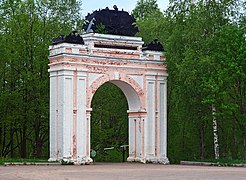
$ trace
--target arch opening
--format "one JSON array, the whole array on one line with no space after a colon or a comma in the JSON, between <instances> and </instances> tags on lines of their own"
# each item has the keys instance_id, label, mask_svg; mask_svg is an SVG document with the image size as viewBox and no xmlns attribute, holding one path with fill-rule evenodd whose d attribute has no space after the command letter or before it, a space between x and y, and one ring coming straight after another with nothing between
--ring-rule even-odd
<instances>
[{"instance_id":1,"label":"arch opening","mask_svg":"<svg viewBox=\"0 0 246 180\"><path fill-rule=\"evenodd\" d=\"M98 87L95 92L102 86L107 83L111 83L117 86L124 94L127 100L128 106L128 111L131 112L137 112L141 110L142 104L141 100L138 94L134 88L129 84L126 82L119 80L110 80L105 82L104 82L99 86ZM95 93L94 93L90 99L91 99L89 103L91 107L91 105L92 101L94 97Z\"/></svg>"},{"instance_id":2,"label":"arch opening","mask_svg":"<svg viewBox=\"0 0 246 180\"><path fill-rule=\"evenodd\" d=\"M121 89L125 96L127 100L129 108L128 111L132 112L136 112L140 110L141 106L140 98L139 97L136 91L127 83L122 81L112 80L113 81L109 81L114 84Z\"/></svg>"},{"instance_id":3,"label":"arch opening","mask_svg":"<svg viewBox=\"0 0 246 180\"><path fill-rule=\"evenodd\" d=\"M91 104L92 109L91 116L91 149L95 150L98 154L94 158L95 161L112 162L117 162L126 161L125 157L129 156L127 152L124 152L124 157L120 146L128 144L128 113L127 115L128 106L127 99L123 92L119 87L114 84L110 82L106 82L98 88L93 97Z\"/></svg>"}]
</instances>

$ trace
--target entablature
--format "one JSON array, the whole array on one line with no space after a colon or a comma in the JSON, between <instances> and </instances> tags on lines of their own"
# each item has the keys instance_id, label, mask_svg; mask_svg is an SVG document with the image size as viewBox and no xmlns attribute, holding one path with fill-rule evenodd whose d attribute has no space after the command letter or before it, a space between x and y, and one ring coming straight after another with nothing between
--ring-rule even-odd
<instances>
[{"instance_id":1,"label":"entablature","mask_svg":"<svg viewBox=\"0 0 246 180\"><path fill-rule=\"evenodd\" d=\"M64 56L70 55L75 56L90 56L94 58L109 58L125 60L155 61L157 62L162 61L162 63L165 59L163 52L147 50L142 50L142 46L144 43L140 37L132 37L116 35L101 34L95 33L90 33L81 35L83 38L84 44L74 44L63 42L65 43L55 44L49 47L50 53L50 57L51 61L55 56L65 55Z\"/></svg>"}]
</instances>

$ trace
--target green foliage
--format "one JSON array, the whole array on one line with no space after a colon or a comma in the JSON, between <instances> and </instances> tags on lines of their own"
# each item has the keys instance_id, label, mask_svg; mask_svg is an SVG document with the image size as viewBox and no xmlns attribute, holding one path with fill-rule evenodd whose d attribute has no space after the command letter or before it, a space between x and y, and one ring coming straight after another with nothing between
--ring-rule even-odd
<instances>
[{"instance_id":1,"label":"green foliage","mask_svg":"<svg viewBox=\"0 0 246 180\"><path fill-rule=\"evenodd\" d=\"M217 163L217 162L225 164L246 164L246 161L244 160L239 160L225 159L221 159L217 160L213 159L206 159L202 161L205 162L210 162Z\"/></svg>"},{"instance_id":2,"label":"green foliage","mask_svg":"<svg viewBox=\"0 0 246 180\"><path fill-rule=\"evenodd\" d=\"M162 42L163 42L164 38L163 34L165 34L166 28L166 20L163 13L162 13L158 7L156 0L142 0L138 1L136 6L134 10L133 9L132 14L136 19L136 26L138 27L139 31L136 36L142 37L145 43L148 43L156 39L157 39Z\"/></svg>"},{"instance_id":3,"label":"green foliage","mask_svg":"<svg viewBox=\"0 0 246 180\"><path fill-rule=\"evenodd\" d=\"M114 150L101 151L100 150L95 158L95 162L122 162L122 152L118 149L112 149Z\"/></svg>"},{"instance_id":4,"label":"green foliage","mask_svg":"<svg viewBox=\"0 0 246 180\"><path fill-rule=\"evenodd\" d=\"M138 0L136 5L132 12L132 14L134 17L134 18L138 20L139 19L144 19L148 17L152 14L157 13L155 12L160 12L160 9L158 7L157 0Z\"/></svg>"},{"instance_id":5,"label":"green foliage","mask_svg":"<svg viewBox=\"0 0 246 180\"><path fill-rule=\"evenodd\" d=\"M49 62L48 57L48 48L51 43L51 39L56 37L61 34L68 34L72 29L76 29L77 25L81 22L79 11L79 3L76 1L69 1L63 2L57 1L35 1L31 0L17 1L6 1L0 2L0 59L0 157L47 157L48 156L49 108L49 75L47 70L47 66Z\"/></svg>"},{"instance_id":6,"label":"green foliage","mask_svg":"<svg viewBox=\"0 0 246 180\"><path fill-rule=\"evenodd\" d=\"M107 34L107 31L105 25L104 25L101 23L97 25L95 31L95 33Z\"/></svg>"},{"instance_id":7,"label":"green foliage","mask_svg":"<svg viewBox=\"0 0 246 180\"><path fill-rule=\"evenodd\" d=\"M168 81L168 156L171 162L177 163L181 160L191 160L209 158L213 159L213 138L212 115L211 108L213 104L216 108L216 118L218 123L219 139L222 157L235 159L246 158L246 147L242 144L245 137L246 128L245 124L245 81L246 64L245 49L245 13L245 7L240 2L235 0L223 1L224 0L217 1L213 0L207 1L202 0L196 1L188 0L172 0L166 12L161 15L155 15L151 13L151 7L147 10L143 9L149 17L145 15L144 18L138 19L136 23L140 31L138 35L143 36L143 40L148 41L154 38L158 38L164 46L169 75Z\"/></svg>"},{"instance_id":8,"label":"green foliage","mask_svg":"<svg viewBox=\"0 0 246 180\"><path fill-rule=\"evenodd\" d=\"M245 64L245 58L243 54L245 54L245 39L242 33L235 33L240 31L238 26L234 26L235 36L234 42L229 40L234 38L225 35L221 35L226 29L234 25L231 25L227 14L234 2L229 0L226 4L220 4L214 1L203 2L199 1L197 3L186 1L179 2L175 1L172 9L170 6L168 14L171 18L173 31L169 35L165 43L169 75L169 130L171 134L169 141L173 141L177 139L174 132L176 123L187 124L187 126L181 125L184 131L194 131L190 133L191 139L185 139L192 142L190 154L194 154L194 157L182 154L175 154L177 160L180 157L190 159L195 159L212 158L213 152L211 117L211 105L215 104L217 111L216 115L219 123L219 138L222 149L222 157L243 158L238 152L243 153L243 146L241 133L245 132L244 127L239 128L241 122L245 117L245 111L239 118L232 114L239 114L240 107L235 101L230 104L226 103L238 97L244 102L245 98L242 87L246 87L244 83L240 86L240 92L233 89L240 78L239 82L245 82L245 69L240 68ZM237 142L232 142L228 132L232 133ZM170 146L168 151L178 148ZM187 145L181 147L186 152ZM233 112L227 111L232 108L236 111ZM232 59L240 59L237 63ZM232 30L229 34L233 36ZM233 54L234 49L238 50ZM175 10L178 6L180 10ZM227 109L222 107L226 105ZM233 127L230 125L233 121ZM218 45L221 49L217 49ZM223 53L227 49L227 53ZM236 148L235 152L232 148ZM199 148L199 152L195 151ZM181 122L186 120L186 123ZM225 71L230 73L226 74Z\"/></svg>"},{"instance_id":9,"label":"green foliage","mask_svg":"<svg viewBox=\"0 0 246 180\"><path fill-rule=\"evenodd\" d=\"M1 157L0 161L0 165L4 165L4 163L24 163L22 164L29 163L34 163L32 164L39 163L47 163L47 159L2 159Z\"/></svg>"}]
</instances>

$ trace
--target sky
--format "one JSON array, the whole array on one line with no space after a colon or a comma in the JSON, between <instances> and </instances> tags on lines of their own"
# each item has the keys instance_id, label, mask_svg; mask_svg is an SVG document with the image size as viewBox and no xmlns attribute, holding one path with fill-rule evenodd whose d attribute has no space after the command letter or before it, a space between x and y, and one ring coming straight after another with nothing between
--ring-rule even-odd
<instances>
[{"instance_id":1,"label":"sky","mask_svg":"<svg viewBox=\"0 0 246 180\"><path fill-rule=\"evenodd\" d=\"M122 10L122 8L126 11L131 12L134 8L137 2L137 0L82 0L82 13L84 16L88 14L86 13L92 13L94 10L103 9L107 7L110 9L113 9L113 6L116 5L117 5L118 9L121 10ZM167 8L169 1L170 0L157 0L158 5L161 10L163 10Z\"/></svg>"}]
</instances>

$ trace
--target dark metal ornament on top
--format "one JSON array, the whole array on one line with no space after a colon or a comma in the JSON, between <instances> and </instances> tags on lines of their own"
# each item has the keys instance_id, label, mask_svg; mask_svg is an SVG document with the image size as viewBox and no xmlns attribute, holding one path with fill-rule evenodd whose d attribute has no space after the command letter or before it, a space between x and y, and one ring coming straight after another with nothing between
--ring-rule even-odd
<instances>
[{"instance_id":1,"label":"dark metal ornament on top","mask_svg":"<svg viewBox=\"0 0 246 180\"><path fill-rule=\"evenodd\" d=\"M164 51L164 49L161 43L156 39L155 40L147 44L144 44L142 49L144 50L159 51Z\"/></svg>"},{"instance_id":2,"label":"dark metal ornament on top","mask_svg":"<svg viewBox=\"0 0 246 180\"><path fill-rule=\"evenodd\" d=\"M113 7L114 9L112 10L107 7L104 9L100 10L100 9L95 11L91 14L87 13L89 14L84 18L88 21L85 25L84 23L83 29L86 30L90 29L91 31L96 32L97 26L101 24L105 26L105 31L109 34L116 35L131 36L135 36L138 31L138 29L134 24L135 20L133 16L132 16L127 12L122 9L120 12L115 4ZM95 21L94 22L91 20L95 19ZM87 27L91 26L90 27L90 28Z\"/></svg>"},{"instance_id":3,"label":"dark metal ornament on top","mask_svg":"<svg viewBox=\"0 0 246 180\"><path fill-rule=\"evenodd\" d=\"M63 42L67 43L80 44L84 44L83 38L76 32L78 31L72 31L69 35L65 36L64 35L60 35L60 37L56 38L53 39L52 42L53 45L61 43L65 43Z\"/></svg>"},{"instance_id":4,"label":"dark metal ornament on top","mask_svg":"<svg viewBox=\"0 0 246 180\"><path fill-rule=\"evenodd\" d=\"M91 14L88 13L88 14L85 18L87 22L83 26L84 31L85 29L85 33L95 33L98 25L104 25L105 27L106 34L118 35L127 36L135 36L138 31L138 28L134 25L135 21L134 17L132 16L127 12L122 9L122 11L119 11L116 5L113 6L114 10L110 10L107 6L105 9L100 10L100 9L95 11ZM84 44L83 38L79 35L77 31L72 31L68 36L61 35L57 38L53 39L52 43L53 45L61 43L63 43ZM144 44L142 49L144 50L157 51L164 51L164 49L161 43L156 39L148 44ZM129 47L120 47L115 45L110 47L105 45L94 45L98 48L111 48L122 49L126 49ZM131 48L128 50L136 50L135 48Z\"/></svg>"}]
</instances>

